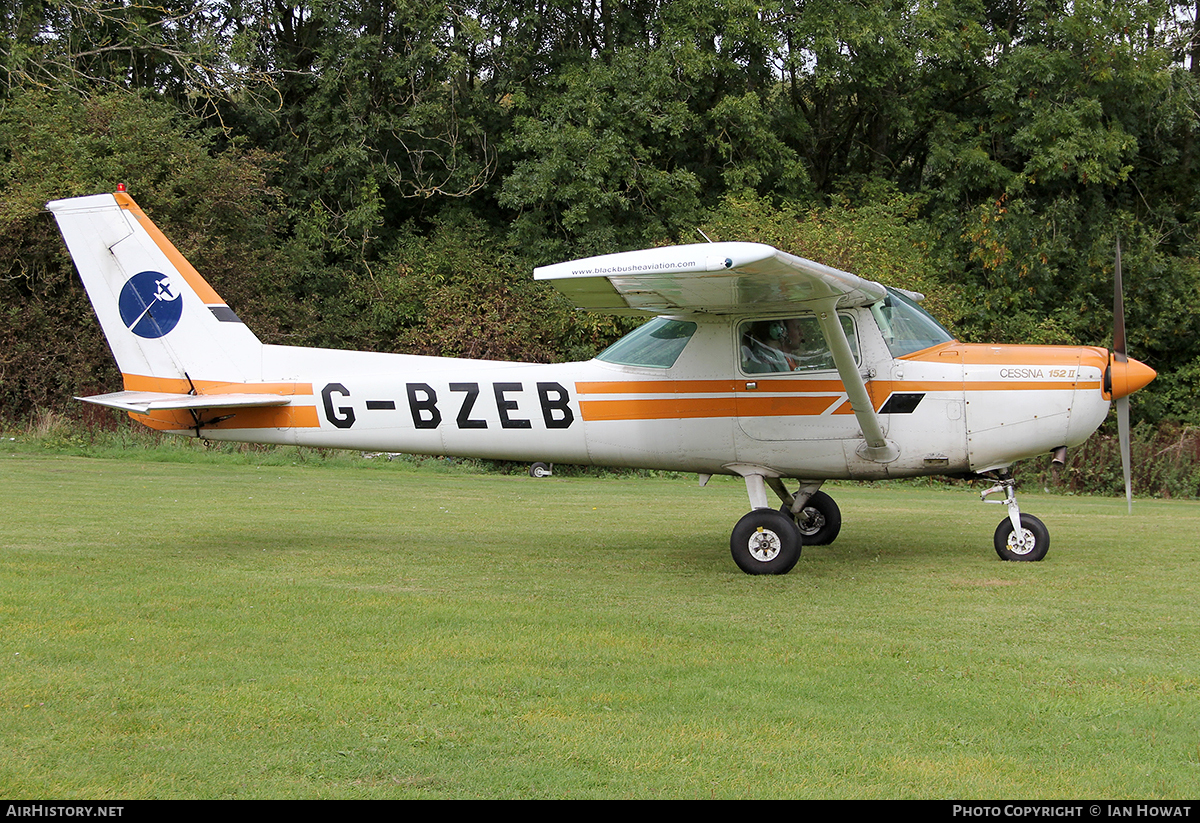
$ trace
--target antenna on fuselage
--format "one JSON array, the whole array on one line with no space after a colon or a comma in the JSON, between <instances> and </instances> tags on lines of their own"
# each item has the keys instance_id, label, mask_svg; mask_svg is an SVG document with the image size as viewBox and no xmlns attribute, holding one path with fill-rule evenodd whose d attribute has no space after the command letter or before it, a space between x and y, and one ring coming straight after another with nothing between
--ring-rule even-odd
<instances>
[{"instance_id":1,"label":"antenna on fuselage","mask_svg":"<svg viewBox=\"0 0 1200 823\"><path fill-rule=\"evenodd\" d=\"M715 242L709 238L707 234L704 233L701 229L697 227L696 230L707 242L712 243Z\"/></svg>"}]
</instances>

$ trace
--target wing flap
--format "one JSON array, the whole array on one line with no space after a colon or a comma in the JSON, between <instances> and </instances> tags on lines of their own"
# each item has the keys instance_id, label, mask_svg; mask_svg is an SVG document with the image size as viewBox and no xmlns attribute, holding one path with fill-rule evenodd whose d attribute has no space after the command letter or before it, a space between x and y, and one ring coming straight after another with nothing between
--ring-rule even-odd
<instances>
[{"instance_id":1,"label":"wing flap","mask_svg":"<svg viewBox=\"0 0 1200 823\"><path fill-rule=\"evenodd\" d=\"M658 313L699 311L717 313L781 309L811 301L826 301L834 297L840 307L870 304L887 295L882 284L780 251L766 244L736 242L672 246L605 255L536 268L534 278L548 281L581 308L609 313Z\"/></svg>"}]
</instances>

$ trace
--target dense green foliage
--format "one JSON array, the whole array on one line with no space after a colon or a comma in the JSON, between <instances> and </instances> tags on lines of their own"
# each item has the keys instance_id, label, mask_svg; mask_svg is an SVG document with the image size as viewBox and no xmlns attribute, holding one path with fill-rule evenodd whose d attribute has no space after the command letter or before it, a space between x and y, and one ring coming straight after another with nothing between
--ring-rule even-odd
<instances>
[{"instance_id":1,"label":"dense green foliage","mask_svg":"<svg viewBox=\"0 0 1200 823\"><path fill-rule=\"evenodd\" d=\"M114 383L109 360L42 202L127 185L140 202L265 341L543 360L587 357L627 326L610 318L580 316L528 276L534 264L658 243L698 241L697 227L718 239L766 239L796 253L929 294L933 310L964 339L1104 343L1110 330L1113 248L1123 242L1130 350L1161 373L1134 405L1141 420L1200 422L1200 302L1197 9L1178 0L965 0L953 4L817 0L635 0L631 2L338 0L262 3L239 0L40 0L0 5L0 403L11 418Z\"/></svg>"}]
</instances>

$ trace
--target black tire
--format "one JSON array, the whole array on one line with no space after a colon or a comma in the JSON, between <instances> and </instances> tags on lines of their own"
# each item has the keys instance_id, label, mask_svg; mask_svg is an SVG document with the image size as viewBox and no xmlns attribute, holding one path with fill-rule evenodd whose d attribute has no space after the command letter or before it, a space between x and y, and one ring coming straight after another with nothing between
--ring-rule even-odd
<instances>
[{"instance_id":1,"label":"black tire","mask_svg":"<svg viewBox=\"0 0 1200 823\"><path fill-rule=\"evenodd\" d=\"M801 554L802 541L795 523L785 515L771 509L756 509L743 516L732 531L730 542L732 556L739 568L747 574L786 574L795 565Z\"/></svg>"},{"instance_id":2,"label":"black tire","mask_svg":"<svg viewBox=\"0 0 1200 823\"><path fill-rule=\"evenodd\" d=\"M1031 515L1022 513L1020 517L1022 527L1033 540L1023 544L1015 539L1013 526L1009 517L1002 520L995 531L994 540L995 550L1001 559L1007 561L1039 561L1044 558L1049 548L1049 532L1045 525L1037 518Z\"/></svg>"},{"instance_id":3,"label":"black tire","mask_svg":"<svg viewBox=\"0 0 1200 823\"><path fill-rule=\"evenodd\" d=\"M831 544L839 534L842 520L839 507L831 497L823 492L817 491L806 501L801 512L803 516L795 521L804 545L813 546L822 546ZM779 510L786 516L792 518L791 508L785 505Z\"/></svg>"},{"instance_id":4,"label":"black tire","mask_svg":"<svg viewBox=\"0 0 1200 823\"><path fill-rule=\"evenodd\" d=\"M540 478L551 476L552 473L551 468L547 463L541 462L535 462L530 467L528 472L531 477Z\"/></svg>"}]
</instances>

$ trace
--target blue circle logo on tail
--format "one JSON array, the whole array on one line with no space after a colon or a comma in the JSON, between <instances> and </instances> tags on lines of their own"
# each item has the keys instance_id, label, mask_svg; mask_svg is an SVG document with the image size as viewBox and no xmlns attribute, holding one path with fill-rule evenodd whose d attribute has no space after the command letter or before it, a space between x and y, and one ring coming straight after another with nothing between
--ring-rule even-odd
<instances>
[{"instance_id":1,"label":"blue circle logo on tail","mask_svg":"<svg viewBox=\"0 0 1200 823\"><path fill-rule=\"evenodd\" d=\"M125 325L135 334L144 338L155 339L165 335L175 328L182 315L182 305L181 294L173 290L170 277L162 273L153 271L143 271L130 278L123 287L119 296L119 311Z\"/></svg>"}]
</instances>

